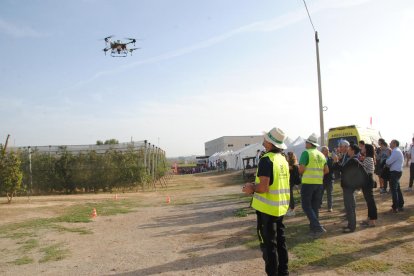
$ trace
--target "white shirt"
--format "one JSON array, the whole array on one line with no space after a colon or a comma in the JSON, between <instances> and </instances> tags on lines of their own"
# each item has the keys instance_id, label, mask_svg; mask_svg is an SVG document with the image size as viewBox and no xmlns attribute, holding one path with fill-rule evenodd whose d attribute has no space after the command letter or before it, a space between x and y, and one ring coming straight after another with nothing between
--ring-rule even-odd
<instances>
[{"instance_id":1,"label":"white shirt","mask_svg":"<svg viewBox=\"0 0 414 276\"><path fill-rule=\"evenodd\" d=\"M393 171L402 172L403 168L404 157L401 151L398 147L395 147L392 151L390 157L386 160L386 164L390 167L390 171Z\"/></svg>"}]
</instances>

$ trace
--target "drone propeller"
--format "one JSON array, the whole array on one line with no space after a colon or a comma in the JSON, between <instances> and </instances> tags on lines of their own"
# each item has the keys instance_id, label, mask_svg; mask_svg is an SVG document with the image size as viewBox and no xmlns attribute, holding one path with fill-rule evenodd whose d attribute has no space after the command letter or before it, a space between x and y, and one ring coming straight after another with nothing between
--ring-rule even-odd
<instances>
[{"instance_id":1,"label":"drone propeller","mask_svg":"<svg viewBox=\"0 0 414 276\"><path fill-rule=\"evenodd\" d=\"M128 50L131 54L132 57L132 53L135 49L136 50L141 48L132 48Z\"/></svg>"},{"instance_id":2,"label":"drone propeller","mask_svg":"<svg viewBox=\"0 0 414 276\"><path fill-rule=\"evenodd\" d=\"M130 43L133 43L135 47L135 44L137 40L138 39L132 38L124 38L130 40L129 44Z\"/></svg>"},{"instance_id":3,"label":"drone propeller","mask_svg":"<svg viewBox=\"0 0 414 276\"><path fill-rule=\"evenodd\" d=\"M114 35L109 35L111 36L108 36L103 39L105 42L106 43L108 43L113 36L114 38Z\"/></svg>"},{"instance_id":4,"label":"drone propeller","mask_svg":"<svg viewBox=\"0 0 414 276\"><path fill-rule=\"evenodd\" d=\"M109 48L105 48L101 50L104 51L104 52L106 56L106 52L111 49Z\"/></svg>"}]
</instances>

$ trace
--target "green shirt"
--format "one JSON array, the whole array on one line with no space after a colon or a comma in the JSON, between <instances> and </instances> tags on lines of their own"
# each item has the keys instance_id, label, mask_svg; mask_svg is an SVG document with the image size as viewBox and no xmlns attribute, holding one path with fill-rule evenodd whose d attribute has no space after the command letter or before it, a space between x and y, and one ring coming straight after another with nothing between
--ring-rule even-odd
<instances>
[{"instance_id":1,"label":"green shirt","mask_svg":"<svg viewBox=\"0 0 414 276\"><path fill-rule=\"evenodd\" d=\"M301 154L299 164L302 165L307 166L309 163L309 154L306 150Z\"/></svg>"}]
</instances>

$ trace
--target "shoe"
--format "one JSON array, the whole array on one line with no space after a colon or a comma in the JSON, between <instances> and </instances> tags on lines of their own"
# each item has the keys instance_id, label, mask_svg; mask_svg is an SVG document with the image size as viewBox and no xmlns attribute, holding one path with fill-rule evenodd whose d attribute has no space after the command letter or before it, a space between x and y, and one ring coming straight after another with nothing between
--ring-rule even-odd
<instances>
[{"instance_id":1,"label":"shoe","mask_svg":"<svg viewBox=\"0 0 414 276\"><path fill-rule=\"evenodd\" d=\"M355 231L355 229L352 229L348 227L343 227L342 232L345 233L351 233Z\"/></svg>"},{"instance_id":2,"label":"shoe","mask_svg":"<svg viewBox=\"0 0 414 276\"><path fill-rule=\"evenodd\" d=\"M398 208L398 212L403 212L404 210L404 208L402 207L400 208Z\"/></svg>"},{"instance_id":3,"label":"shoe","mask_svg":"<svg viewBox=\"0 0 414 276\"><path fill-rule=\"evenodd\" d=\"M396 209L391 208L388 212L388 213L393 214L398 213L398 210Z\"/></svg>"},{"instance_id":4,"label":"shoe","mask_svg":"<svg viewBox=\"0 0 414 276\"><path fill-rule=\"evenodd\" d=\"M366 227L374 227L377 225L373 224L372 224L367 221L362 221L360 224L361 226Z\"/></svg>"},{"instance_id":5,"label":"shoe","mask_svg":"<svg viewBox=\"0 0 414 276\"><path fill-rule=\"evenodd\" d=\"M333 212L333 209L331 208L327 210L329 211L327 212Z\"/></svg>"},{"instance_id":6,"label":"shoe","mask_svg":"<svg viewBox=\"0 0 414 276\"><path fill-rule=\"evenodd\" d=\"M295 210L293 209L289 209L286 214L286 216L295 216Z\"/></svg>"},{"instance_id":7,"label":"shoe","mask_svg":"<svg viewBox=\"0 0 414 276\"><path fill-rule=\"evenodd\" d=\"M320 237L321 236L327 232L327 230L323 227L322 226L320 230L312 230L309 232L309 236L316 238Z\"/></svg>"},{"instance_id":8,"label":"shoe","mask_svg":"<svg viewBox=\"0 0 414 276\"><path fill-rule=\"evenodd\" d=\"M406 192L412 192L413 190L413 188L412 187L408 187L405 191Z\"/></svg>"}]
</instances>

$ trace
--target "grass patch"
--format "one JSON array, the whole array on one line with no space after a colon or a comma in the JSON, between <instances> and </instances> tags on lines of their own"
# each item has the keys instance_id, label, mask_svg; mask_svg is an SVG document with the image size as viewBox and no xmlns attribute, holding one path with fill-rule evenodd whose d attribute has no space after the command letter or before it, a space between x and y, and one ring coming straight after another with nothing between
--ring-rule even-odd
<instances>
[{"instance_id":1,"label":"grass patch","mask_svg":"<svg viewBox=\"0 0 414 276\"><path fill-rule=\"evenodd\" d=\"M237 217L247 217L248 215L248 213L246 209L244 208L239 209L234 211L234 215Z\"/></svg>"},{"instance_id":2,"label":"grass patch","mask_svg":"<svg viewBox=\"0 0 414 276\"><path fill-rule=\"evenodd\" d=\"M33 259L27 256L22 256L24 257L19 258L12 262L10 262L16 265L23 265L33 263L34 261Z\"/></svg>"},{"instance_id":3,"label":"grass patch","mask_svg":"<svg viewBox=\"0 0 414 276\"><path fill-rule=\"evenodd\" d=\"M133 211L134 208L140 206L140 201L123 199L117 201L111 200L107 200L91 203L74 205L64 209L63 214L52 218L41 218L29 220L22 222L0 226L0 238L6 238L16 240L16 244L21 244L22 246L9 252L10 254L23 255L11 263L18 265L34 262L33 260L24 255L36 248L40 246L37 239L32 238L28 239L30 237L37 237L39 230L51 230L59 232L64 232L77 233L82 235L87 234L92 234L92 231L83 227L70 227L61 225L60 223L87 223L92 221L91 216L92 209L96 208L98 216L108 216L127 213ZM52 245L39 250L45 254L38 262L46 262L60 260L68 255L69 251L62 248L62 245Z\"/></svg>"},{"instance_id":4,"label":"grass patch","mask_svg":"<svg viewBox=\"0 0 414 276\"><path fill-rule=\"evenodd\" d=\"M189 199L177 199L179 200L177 200L172 201L171 199L171 203L175 206L180 206L189 205L195 203L191 200Z\"/></svg>"},{"instance_id":5,"label":"grass patch","mask_svg":"<svg viewBox=\"0 0 414 276\"><path fill-rule=\"evenodd\" d=\"M414 275L414 263L410 262L411 263L404 263L399 266L399 268L403 273L408 274Z\"/></svg>"},{"instance_id":6,"label":"grass patch","mask_svg":"<svg viewBox=\"0 0 414 276\"><path fill-rule=\"evenodd\" d=\"M39 263L42 263L50 261L56 261L61 260L68 256L69 254L69 250L61 248L62 245L60 244L56 244L58 245L52 245L41 249L40 251L44 253L44 255L39 261Z\"/></svg>"},{"instance_id":7,"label":"grass patch","mask_svg":"<svg viewBox=\"0 0 414 276\"><path fill-rule=\"evenodd\" d=\"M361 272L359 273L366 272L385 272L392 268L392 264L381 261L369 259L362 259L357 261L356 261L349 264L345 266L345 267L350 269L355 272Z\"/></svg>"},{"instance_id":8,"label":"grass patch","mask_svg":"<svg viewBox=\"0 0 414 276\"><path fill-rule=\"evenodd\" d=\"M39 244L38 240L34 239L28 239L30 240L26 240L23 244L23 245L20 249L25 253L26 253L39 246Z\"/></svg>"},{"instance_id":9,"label":"grass patch","mask_svg":"<svg viewBox=\"0 0 414 276\"><path fill-rule=\"evenodd\" d=\"M77 233L83 235L90 234L94 233L90 230L82 227L79 227L71 228L60 225L54 224L53 223L52 228L58 231L59 232L66 232Z\"/></svg>"}]
</instances>

